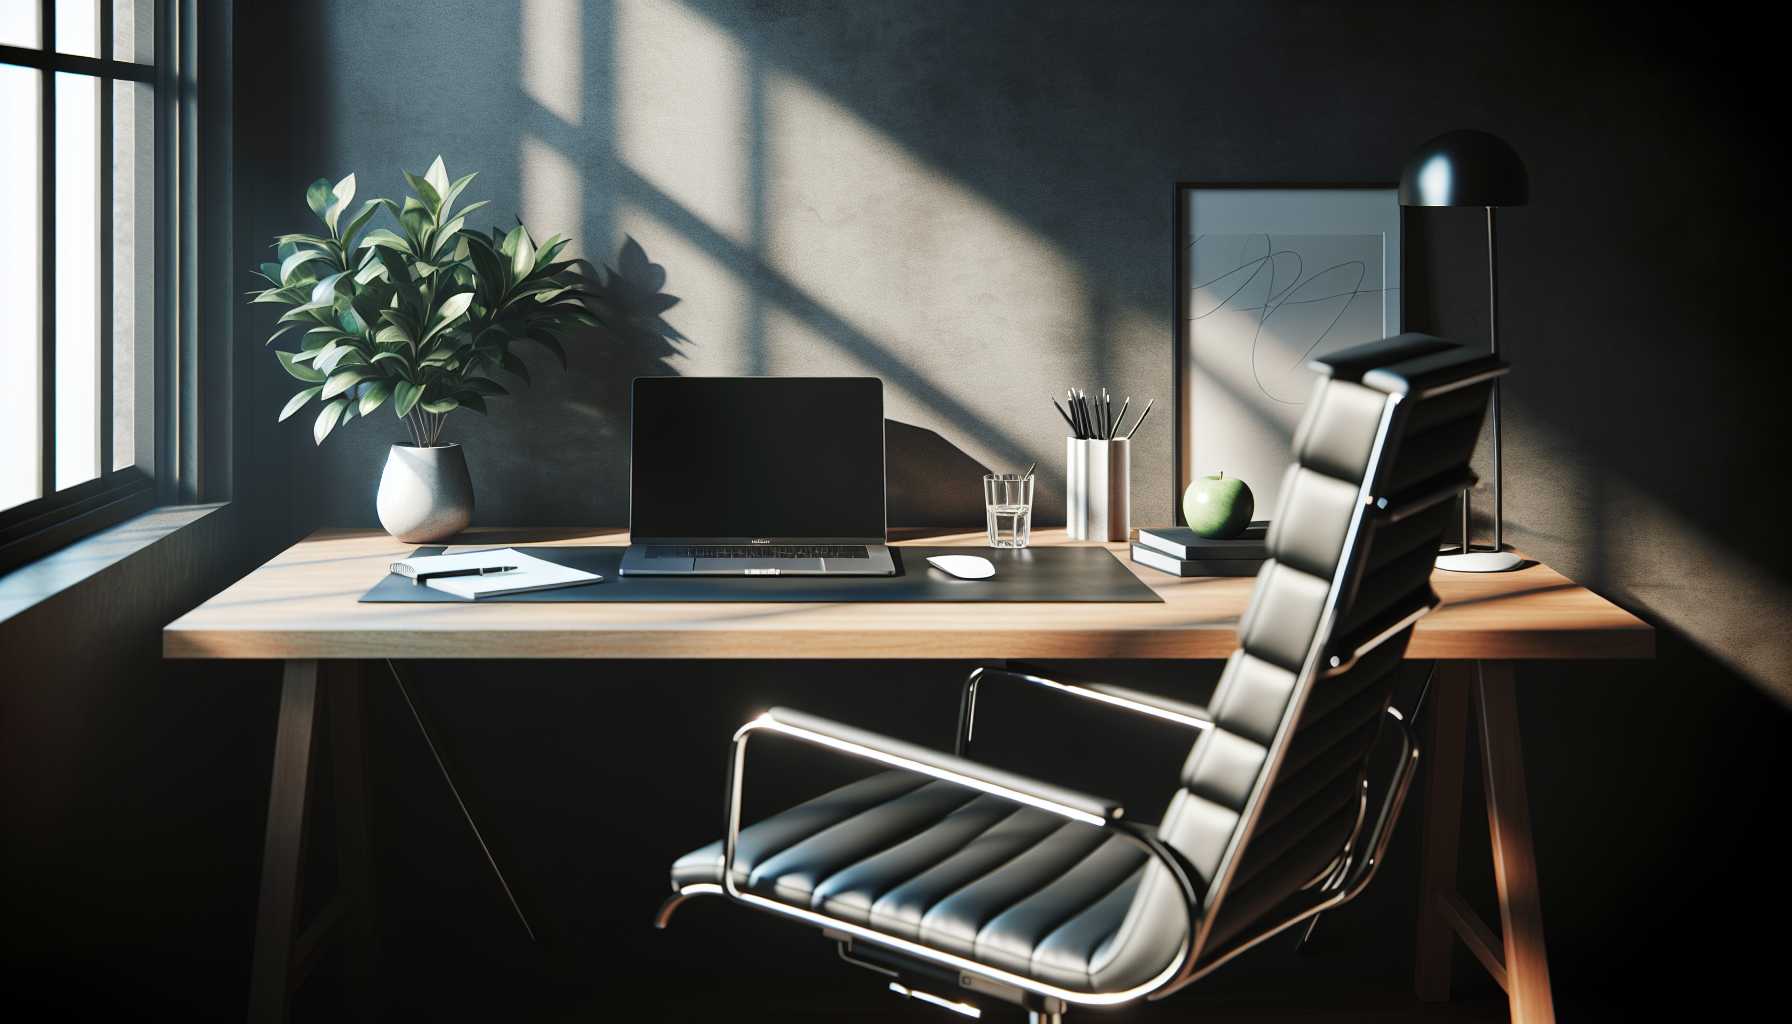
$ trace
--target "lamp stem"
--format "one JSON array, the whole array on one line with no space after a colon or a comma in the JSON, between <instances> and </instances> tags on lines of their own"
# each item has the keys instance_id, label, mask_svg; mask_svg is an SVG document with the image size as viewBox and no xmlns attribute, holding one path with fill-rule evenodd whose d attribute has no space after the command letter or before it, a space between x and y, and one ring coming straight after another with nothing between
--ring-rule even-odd
<instances>
[{"instance_id":1,"label":"lamp stem","mask_svg":"<svg viewBox=\"0 0 1792 1024\"><path fill-rule=\"evenodd\" d=\"M1492 400L1493 444L1493 470L1492 493L1494 506L1493 513L1493 552L1503 552L1503 519L1501 441L1501 382L1496 378L1493 383ZM1486 209L1490 315L1489 319L1491 352L1495 358L1499 358L1497 252L1495 226L1495 208L1489 205Z\"/></svg>"}]
</instances>

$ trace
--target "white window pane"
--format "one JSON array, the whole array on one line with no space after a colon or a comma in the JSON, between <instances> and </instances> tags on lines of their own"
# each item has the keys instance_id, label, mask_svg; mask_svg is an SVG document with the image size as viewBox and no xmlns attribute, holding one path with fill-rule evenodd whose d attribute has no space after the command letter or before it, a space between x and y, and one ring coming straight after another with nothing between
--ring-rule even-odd
<instances>
[{"instance_id":1,"label":"white window pane","mask_svg":"<svg viewBox=\"0 0 1792 1024\"><path fill-rule=\"evenodd\" d=\"M63 53L93 57L100 57L98 31L98 0L56 0L56 50Z\"/></svg>"},{"instance_id":2,"label":"white window pane","mask_svg":"<svg viewBox=\"0 0 1792 1024\"><path fill-rule=\"evenodd\" d=\"M56 260L55 307L55 487L60 490L98 476L99 469L97 425L99 372L98 273L98 80L88 76L57 72L55 78L56 100L55 220Z\"/></svg>"},{"instance_id":3,"label":"white window pane","mask_svg":"<svg viewBox=\"0 0 1792 1024\"><path fill-rule=\"evenodd\" d=\"M149 438L154 425L152 419L138 420L139 411L147 415L151 409L137 409L137 395L153 395L154 281L154 129L153 88L146 83L114 82L113 182L113 469L136 465L136 438Z\"/></svg>"},{"instance_id":4,"label":"white window pane","mask_svg":"<svg viewBox=\"0 0 1792 1024\"><path fill-rule=\"evenodd\" d=\"M7 369L0 377L4 400L0 402L0 511L40 496L39 308L41 292L39 200L39 149L40 73L32 69L0 64L0 137L8 140L9 155L0 161L0 195L5 195L16 212L10 242L0 246L0 311L0 361ZM16 0L0 0L9 6Z\"/></svg>"},{"instance_id":5,"label":"white window pane","mask_svg":"<svg viewBox=\"0 0 1792 1024\"><path fill-rule=\"evenodd\" d=\"M114 4L113 51L114 59L146 64L154 63L154 0L109 0Z\"/></svg>"},{"instance_id":6,"label":"white window pane","mask_svg":"<svg viewBox=\"0 0 1792 1024\"><path fill-rule=\"evenodd\" d=\"M0 44L36 48L39 44L39 0L0 0Z\"/></svg>"}]
</instances>

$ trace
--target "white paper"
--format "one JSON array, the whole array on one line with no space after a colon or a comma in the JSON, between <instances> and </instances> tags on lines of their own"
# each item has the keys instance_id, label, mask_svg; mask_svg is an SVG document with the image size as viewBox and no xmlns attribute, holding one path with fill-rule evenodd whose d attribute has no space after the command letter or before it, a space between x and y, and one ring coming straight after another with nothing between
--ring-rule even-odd
<instances>
[{"instance_id":1,"label":"white paper","mask_svg":"<svg viewBox=\"0 0 1792 1024\"><path fill-rule=\"evenodd\" d=\"M399 572L402 565L412 575L498 566L516 566L515 571L486 575L471 575L428 580L426 585L465 600L573 586L603 580L602 576L541 559L513 548L505 548L449 555L412 557L393 564L393 571Z\"/></svg>"}]
</instances>

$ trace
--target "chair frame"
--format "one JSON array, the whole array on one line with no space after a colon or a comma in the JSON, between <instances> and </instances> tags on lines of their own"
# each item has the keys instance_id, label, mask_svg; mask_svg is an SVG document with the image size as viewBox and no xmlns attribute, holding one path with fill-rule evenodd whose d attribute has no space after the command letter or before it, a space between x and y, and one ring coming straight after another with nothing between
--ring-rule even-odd
<instances>
[{"instance_id":1,"label":"chair frame","mask_svg":"<svg viewBox=\"0 0 1792 1024\"><path fill-rule=\"evenodd\" d=\"M1056 1020L1068 1006L1110 1006L1167 996L1281 932L1355 899L1377 874L1417 769L1420 750L1406 717L1389 705L1382 726L1393 723L1401 751L1360 859L1352 854L1367 816L1363 812L1335 858L1307 887L1313 896L1266 916L1269 923L1212 951L1205 949L1212 925L1286 753L1287 740L1317 679L1345 673L1362 657L1406 630L1437 606L1435 595L1395 622L1377 625L1361 640L1341 643L1331 635L1364 537L1367 516L1394 523L1457 496L1473 475L1427 485L1412 496L1375 496L1390 433L1403 400L1428 398L1504 375L1503 366L1431 387L1387 393L1373 449L1324 607L1271 748L1207 891L1212 898L1206 905L1179 853L1157 838L1154 826L1125 821L1121 804L1037 787L964 758L911 747L809 716L774 708L741 726L731 740L721 883L693 883L678 887L656 915L655 927L666 928L674 911L691 897L712 895L809 924L839 943L842 958L867 967L849 955L853 941L863 941L919 963L958 972L960 988L1024 1006L1036 1020ZM1082 992L1060 987L860 924L739 889L734 880L748 742L761 732L956 784L1092 826L1136 844L1167 871L1182 895L1189 931L1171 964L1146 983L1115 992ZM1095 685L1070 684L1026 673L1002 671L1001 675L1064 694L1203 731L1212 725L1187 706L1156 702L1141 694ZM965 752L973 734L977 689L990 670L978 669L966 678L955 750ZM949 1004L953 1001L925 992L929 1002ZM901 994L914 995L912 986L897 986Z\"/></svg>"}]
</instances>

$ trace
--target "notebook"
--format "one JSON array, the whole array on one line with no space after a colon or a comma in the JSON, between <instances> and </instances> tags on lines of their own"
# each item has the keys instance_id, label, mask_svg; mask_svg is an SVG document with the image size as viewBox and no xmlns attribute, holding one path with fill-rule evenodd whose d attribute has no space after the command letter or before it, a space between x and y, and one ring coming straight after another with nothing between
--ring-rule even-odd
<instances>
[{"instance_id":1,"label":"notebook","mask_svg":"<svg viewBox=\"0 0 1792 1024\"><path fill-rule=\"evenodd\" d=\"M392 563L390 568L393 573L414 579L421 575L497 566L516 566L513 571L483 575L456 576L426 580L426 585L465 600L569 587L602 581L602 575L571 568L538 558L512 547L448 555L413 557Z\"/></svg>"},{"instance_id":2,"label":"notebook","mask_svg":"<svg viewBox=\"0 0 1792 1024\"><path fill-rule=\"evenodd\" d=\"M1239 537L1226 539L1205 538L1185 527L1146 528L1139 530L1137 544L1156 550L1179 560L1221 560L1244 559L1261 561L1267 557L1266 539L1269 523L1261 520L1252 522Z\"/></svg>"}]
</instances>

